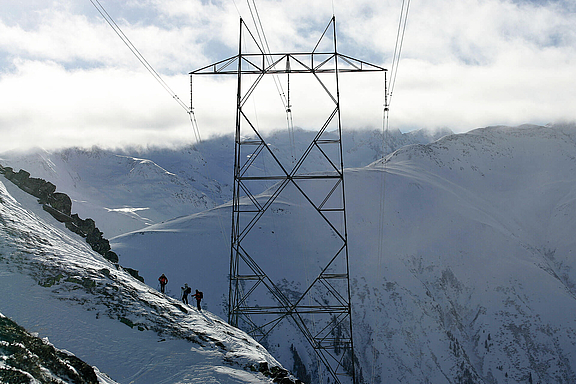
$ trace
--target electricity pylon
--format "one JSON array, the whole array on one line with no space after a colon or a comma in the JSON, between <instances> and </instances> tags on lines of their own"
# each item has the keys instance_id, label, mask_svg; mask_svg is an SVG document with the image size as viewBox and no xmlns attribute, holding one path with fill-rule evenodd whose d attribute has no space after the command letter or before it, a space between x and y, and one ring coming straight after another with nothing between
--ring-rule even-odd
<instances>
[{"instance_id":1,"label":"electricity pylon","mask_svg":"<svg viewBox=\"0 0 576 384\"><path fill-rule=\"evenodd\" d=\"M191 72L190 76L197 75L237 75L235 149L229 289L228 320L230 324L242 328L259 341L264 341L285 319L292 322L314 350L320 368L319 381L356 384L350 296L348 238L346 216L339 75L346 72L364 72L387 71L381 67L337 53L336 25L334 16L311 53L268 53L240 18L239 54ZM282 160L277 148L260 133L260 118L250 111L249 101L253 101L258 88L266 77L272 77L282 100L284 112L291 130L292 115L298 107L291 92L295 75L308 75L314 85L301 94L310 98L309 105L316 114L324 113L313 139L299 148L292 142L292 161ZM301 220L311 221L317 232L300 241L265 227L274 225L288 208L287 199L300 209ZM292 271L296 263L301 269L301 276L306 276L304 290L287 289L282 274L282 263L289 263ZM283 253L275 247L284 246ZM243 44L253 48L243 50ZM319 97L309 97L315 91Z\"/></svg>"}]
</instances>

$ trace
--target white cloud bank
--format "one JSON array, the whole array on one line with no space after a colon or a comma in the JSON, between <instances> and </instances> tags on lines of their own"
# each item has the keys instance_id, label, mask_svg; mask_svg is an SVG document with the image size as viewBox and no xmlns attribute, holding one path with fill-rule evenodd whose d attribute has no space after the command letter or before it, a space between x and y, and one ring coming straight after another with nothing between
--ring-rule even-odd
<instances>
[{"instance_id":1,"label":"white cloud bank","mask_svg":"<svg viewBox=\"0 0 576 384\"><path fill-rule=\"evenodd\" d=\"M413 1L411 5L404 47L391 107L391 126L402 129L447 127L459 132L491 124L547 123L562 120L576 120L576 24L576 9L571 3L559 1L535 2L485 0ZM33 146L119 146L129 144L172 144L193 141L194 136L187 115L146 71L87 0L30 1L26 2L8 0L0 19L0 150ZM247 3L240 0L218 1L181 1L137 0L125 2L99 0L138 49L183 101L189 103L188 72L237 53L239 13L248 24L252 23ZM329 0L314 2L300 0L256 1L271 49L278 52L310 51L335 10L340 52L389 68L394 45L401 1L351 0ZM195 109L202 136L233 132L235 87L233 79L201 78L194 86ZM346 75L342 83L342 110L345 127L380 127L383 99L383 77L379 74ZM270 99L260 98L254 106L259 116L265 116L278 97L273 90ZM309 116L299 116L295 107L295 121L305 126Z\"/></svg>"}]
</instances>

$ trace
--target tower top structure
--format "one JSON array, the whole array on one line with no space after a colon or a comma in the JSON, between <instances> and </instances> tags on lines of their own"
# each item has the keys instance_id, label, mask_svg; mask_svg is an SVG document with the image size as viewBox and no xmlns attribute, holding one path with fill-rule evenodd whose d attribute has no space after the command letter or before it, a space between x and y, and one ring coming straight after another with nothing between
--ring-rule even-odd
<instances>
[{"instance_id":1,"label":"tower top structure","mask_svg":"<svg viewBox=\"0 0 576 384\"><path fill-rule=\"evenodd\" d=\"M305 361L310 365L315 361L317 368L307 374L313 383L357 383L356 376L350 295L348 237L345 200L339 77L342 73L387 71L382 67L339 53L337 49L335 16L333 17L311 52L283 53L268 53L240 18L239 54L193 71L189 75L236 75L237 79L234 174L229 285L228 320L230 324L241 328L265 345L275 345L276 335L295 329L308 343ZM293 120L304 108L323 118L315 120L310 142L296 144L292 135L290 142L291 161L287 161L277 153L283 150L272 138L265 138L261 132L259 116L246 106L249 100L256 102L256 93L271 76L282 99L283 108L279 108L276 128L287 122L289 132L294 129ZM311 88L295 95L307 97L307 102L299 104L294 95L293 75L308 75ZM299 224L305 220L316 233L303 233Z\"/></svg>"}]
</instances>

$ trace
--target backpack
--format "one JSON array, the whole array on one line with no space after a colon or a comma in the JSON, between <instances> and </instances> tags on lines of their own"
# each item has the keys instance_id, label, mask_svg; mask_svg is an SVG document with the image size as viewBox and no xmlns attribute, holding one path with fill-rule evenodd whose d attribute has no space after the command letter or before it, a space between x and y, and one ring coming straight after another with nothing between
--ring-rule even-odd
<instances>
[{"instance_id":1,"label":"backpack","mask_svg":"<svg viewBox=\"0 0 576 384\"><path fill-rule=\"evenodd\" d=\"M198 299L202 299L203 297L203 292L199 291L197 294Z\"/></svg>"},{"instance_id":2,"label":"backpack","mask_svg":"<svg viewBox=\"0 0 576 384\"><path fill-rule=\"evenodd\" d=\"M192 288L188 287L184 290L184 294L187 295L191 293L191 289Z\"/></svg>"}]
</instances>

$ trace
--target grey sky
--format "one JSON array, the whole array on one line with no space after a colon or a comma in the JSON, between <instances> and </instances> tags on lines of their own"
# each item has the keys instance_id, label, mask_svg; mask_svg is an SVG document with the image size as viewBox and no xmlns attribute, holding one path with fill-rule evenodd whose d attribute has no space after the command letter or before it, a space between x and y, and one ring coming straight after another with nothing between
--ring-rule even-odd
<instances>
[{"instance_id":1,"label":"grey sky","mask_svg":"<svg viewBox=\"0 0 576 384\"><path fill-rule=\"evenodd\" d=\"M457 132L493 124L547 123L562 120L576 120L576 5L568 1L443 0L424 1L412 0L404 45L390 116L390 126L404 130L447 127ZM30 146L158 144L171 144L193 141L193 135L187 115L153 79L106 23L88 0L25 1L2 0L3 11L0 17L0 150ZM240 14L253 29L248 3L240 0L135 0L123 1L99 0L139 50L183 101L189 102L188 72L237 53L238 23ZM310 51L334 12L337 19L339 51L389 68L394 46L401 1L351 0L265 0L256 2L272 52ZM231 79L200 80L195 88L195 108L202 136L232 132L235 89ZM380 127L383 99L383 79L377 75L361 75L344 81L343 113L346 117L345 128Z\"/></svg>"}]
</instances>

